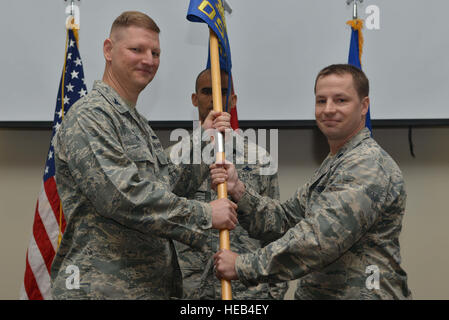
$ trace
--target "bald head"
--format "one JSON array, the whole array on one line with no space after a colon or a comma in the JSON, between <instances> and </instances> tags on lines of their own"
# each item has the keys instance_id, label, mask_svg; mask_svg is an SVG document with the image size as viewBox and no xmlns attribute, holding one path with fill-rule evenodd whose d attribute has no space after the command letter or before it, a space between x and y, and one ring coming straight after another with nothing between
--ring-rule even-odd
<instances>
[{"instance_id":1,"label":"bald head","mask_svg":"<svg viewBox=\"0 0 449 320\"><path fill-rule=\"evenodd\" d=\"M199 73L196 79L195 84L195 92L198 93L200 80L201 81L205 79L209 79L213 78L211 76L211 69L205 69ZM225 80L227 84L228 78L228 74L226 71L222 70L220 72L222 80L222 83L224 79ZM226 87L227 89L227 85L226 83ZM211 84L211 79L210 81Z\"/></svg>"},{"instance_id":2,"label":"bald head","mask_svg":"<svg viewBox=\"0 0 449 320\"><path fill-rule=\"evenodd\" d=\"M212 78L210 69L205 69L199 73L196 79L195 88L195 93L192 94L192 104L198 108L199 116L200 121L203 122L209 113L213 108L212 85ZM221 73L222 102L222 105L225 106L228 89L228 74L222 70ZM229 104L230 108L234 107L238 98L235 94L231 94L229 98Z\"/></svg>"}]
</instances>

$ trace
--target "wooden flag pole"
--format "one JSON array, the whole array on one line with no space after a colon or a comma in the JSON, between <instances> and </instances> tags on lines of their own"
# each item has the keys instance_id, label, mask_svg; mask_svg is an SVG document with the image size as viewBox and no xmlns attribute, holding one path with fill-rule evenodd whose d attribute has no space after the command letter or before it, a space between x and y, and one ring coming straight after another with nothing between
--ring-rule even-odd
<instances>
[{"instance_id":1,"label":"wooden flag pole","mask_svg":"<svg viewBox=\"0 0 449 320\"><path fill-rule=\"evenodd\" d=\"M214 31L210 28L210 58L212 82L213 107L214 111L223 112L222 99L221 80L219 56L218 39ZM217 135L217 149L216 160L222 163L225 159L224 144L223 135L219 132ZM222 291L222 300L232 300L232 295L231 282L228 280L221 279ZM225 249L230 250L229 230L224 229L219 232L220 240L220 249ZM227 187L226 182L218 185L217 188L218 199L227 198Z\"/></svg>"}]
</instances>

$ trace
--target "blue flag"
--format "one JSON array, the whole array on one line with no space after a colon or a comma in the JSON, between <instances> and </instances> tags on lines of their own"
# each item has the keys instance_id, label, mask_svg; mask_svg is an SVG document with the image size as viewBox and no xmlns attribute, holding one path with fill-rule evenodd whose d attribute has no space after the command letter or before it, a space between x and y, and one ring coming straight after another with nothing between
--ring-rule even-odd
<instances>
[{"instance_id":1,"label":"blue flag","mask_svg":"<svg viewBox=\"0 0 449 320\"><path fill-rule=\"evenodd\" d=\"M352 65L362 70L361 66L360 55L361 57L360 51L360 47L359 43L364 40L359 38L359 32L361 33L362 24L362 20L353 20L347 22L351 27L351 36L349 54L348 60L348 64ZM370 107L367 112L365 126L369 129L372 135L372 130L370 112Z\"/></svg>"},{"instance_id":2,"label":"blue flag","mask_svg":"<svg viewBox=\"0 0 449 320\"><path fill-rule=\"evenodd\" d=\"M350 64L357 67L357 68L361 69L361 62L359 58L360 54L359 47L359 39L358 30L352 29L351 27L352 30L351 34L350 47L348 60L348 64Z\"/></svg>"},{"instance_id":3,"label":"blue flag","mask_svg":"<svg viewBox=\"0 0 449 320\"><path fill-rule=\"evenodd\" d=\"M231 68L232 70L231 54L227 32L224 9L222 0L191 0L190 3L187 14L187 20L194 22L206 23L214 32L217 36L219 44L219 50L220 68L228 73L228 88L231 88ZM209 51L206 68L210 69L210 48ZM227 112L230 90L228 90L227 99L225 109Z\"/></svg>"}]
</instances>

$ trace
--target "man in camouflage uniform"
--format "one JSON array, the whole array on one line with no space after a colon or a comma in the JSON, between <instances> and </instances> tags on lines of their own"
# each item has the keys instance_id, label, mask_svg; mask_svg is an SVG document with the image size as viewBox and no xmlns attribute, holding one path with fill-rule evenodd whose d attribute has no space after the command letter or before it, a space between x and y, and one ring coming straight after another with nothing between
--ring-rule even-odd
<instances>
[{"instance_id":1,"label":"man in camouflage uniform","mask_svg":"<svg viewBox=\"0 0 449 320\"><path fill-rule=\"evenodd\" d=\"M221 284L214 275L212 255L219 250L219 233L215 230L209 230L209 236L207 240L208 251L200 251L179 242L174 241L183 278L183 298L188 299L221 299ZM239 157L244 160L244 164L236 164L240 179L260 194L275 199L279 199L279 190L277 174L267 175L261 174L260 167L266 167L257 163L249 164L248 149L248 143L252 144L249 151L253 153L253 159L256 159L256 149L254 144L249 142L244 145L245 149L236 148L237 143L233 140L233 164ZM280 283L276 285L261 284L257 286L248 288L239 282L233 282L232 287L233 299L282 299L287 289L287 283ZM202 124L213 108L212 95L212 83L210 69L206 69L199 74L196 80L195 91L192 95L192 104L198 108L199 119ZM230 234L230 248L237 253L249 253L254 252L261 247L260 241L249 237L248 232L238 225ZM210 188L210 177L208 177L197 191L192 198L200 201L207 202L217 199L217 193ZM221 79L223 105L225 105L228 87L228 75L222 70ZM229 106L235 107L237 96L232 93L229 97Z\"/></svg>"},{"instance_id":2,"label":"man in camouflage uniform","mask_svg":"<svg viewBox=\"0 0 449 320\"><path fill-rule=\"evenodd\" d=\"M214 185L228 179L228 192L237 203L240 222L252 236L275 241L253 253L238 255L230 251L221 251L213 256L218 278L238 279L249 287L259 283L284 281L301 278L295 295L296 299L411 299L411 293L407 285L407 275L401 267L399 239L405 207L406 195L402 174L396 163L370 136L369 130L365 128L365 118L369 105L369 82L362 71L350 65L333 65L323 69L317 76L315 84L316 105L315 114L318 127L327 138L330 148L330 153L308 183L297 191L291 199L283 203L261 196L238 180L235 170L231 165L226 165L228 171L213 164L211 174Z\"/></svg>"},{"instance_id":3,"label":"man in camouflage uniform","mask_svg":"<svg viewBox=\"0 0 449 320\"><path fill-rule=\"evenodd\" d=\"M139 12L125 12L115 20L111 30L111 36L103 42L106 65L103 81L96 81L91 92L72 107L66 116L56 138L55 155L57 185L67 223L65 232L51 268L52 290L53 297L57 299L167 299L173 297L180 298L182 293L182 281L172 238L200 249L206 247L205 243L208 238L208 229L234 228L237 221L233 203L227 199L217 200L209 204L180 197L196 191L208 173L207 165L187 166L175 166L169 162L158 139L145 118L135 108L139 94L154 77L159 65L159 29L151 18ZM230 114L211 113L205 121L208 126L223 131L230 126ZM79 270L79 288L77 282L67 286L65 281L71 281L67 270Z\"/></svg>"}]
</instances>

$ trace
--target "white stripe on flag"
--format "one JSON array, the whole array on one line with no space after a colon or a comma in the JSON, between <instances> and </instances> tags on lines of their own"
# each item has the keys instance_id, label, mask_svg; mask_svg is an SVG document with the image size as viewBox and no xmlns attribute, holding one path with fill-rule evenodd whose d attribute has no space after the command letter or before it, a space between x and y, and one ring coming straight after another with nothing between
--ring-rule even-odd
<instances>
[{"instance_id":1,"label":"white stripe on flag","mask_svg":"<svg viewBox=\"0 0 449 320\"><path fill-rule=\"evenodd\" d=\"M29 300L29 298L26 292L24 285L24 283L22 282L19 294L19 299L22 300Z\"/></svg>"},{"instance_id":2,"label":"white stripe on flag","mask_svg":"<svg viewBox=\"0 0 449 320\"><path fill-rule=\"evenodd\" d=\"M28 250L28 261L37 283L37 285L43 298L50 301L51 297L50 287L51 289L50 280L50 276L47 269L45 262L37 245L35 241L34 236L32 236L30 242Z\"/></svg>"},{"instance_id":3,"label":"white stripe on flag","mask_svg":"<svg viewBox=\"0 0 449 320\"><path fill-rule=\"evenodd\" d=\"M53 248L56 253L58 246L59 225L55 217L55 214L49 202L43 185L41 191L38 201L38 211L43 224L45 228L47 234L52 244Z\"/></svg>"}]
</instances>

